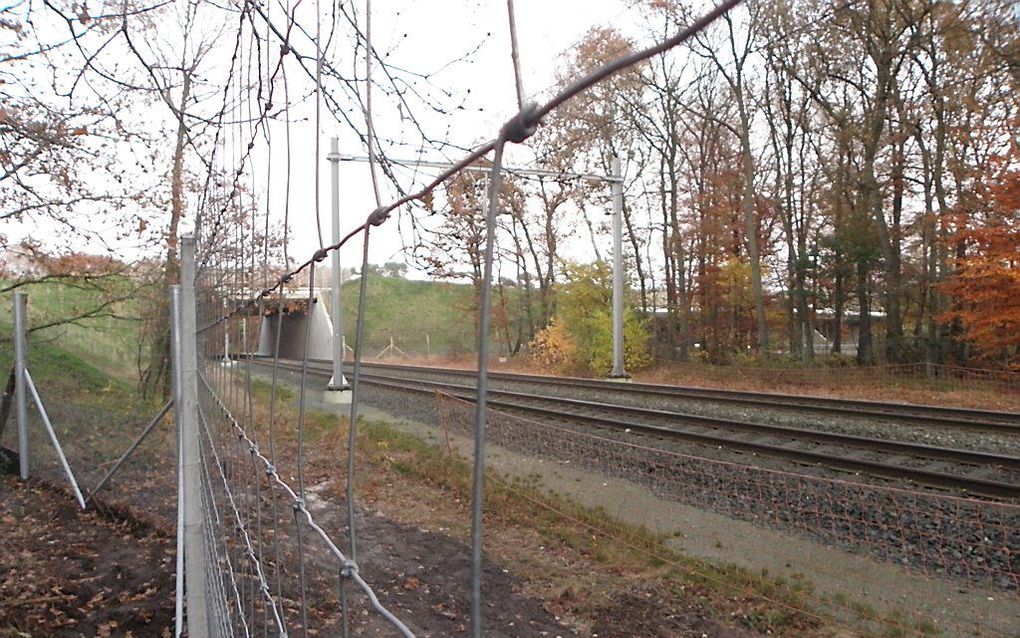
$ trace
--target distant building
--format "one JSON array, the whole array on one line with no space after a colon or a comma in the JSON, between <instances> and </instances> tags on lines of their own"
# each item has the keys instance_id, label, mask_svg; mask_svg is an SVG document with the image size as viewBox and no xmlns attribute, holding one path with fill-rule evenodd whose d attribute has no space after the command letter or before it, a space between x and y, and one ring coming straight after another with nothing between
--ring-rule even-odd
<instances>
[{"instance_id":1,"label":"distant building","mask_svg":"<svg viewBox=\"0 0 1020 638\"><path fill-rule=\"evenodd\" d=\"M831 353L836 334L836 314L834 310L826 308L819 308L814 311L815 319L815 334L814 349L817 354ZM841 345L839 354L843 356L856 356L860 335L860 312L855 308L848 308L844 310L841 325ZM874 310L870 312L873 330L877 333L881 328L885 315L883 311Z\"/></svg>"}]
</instances>

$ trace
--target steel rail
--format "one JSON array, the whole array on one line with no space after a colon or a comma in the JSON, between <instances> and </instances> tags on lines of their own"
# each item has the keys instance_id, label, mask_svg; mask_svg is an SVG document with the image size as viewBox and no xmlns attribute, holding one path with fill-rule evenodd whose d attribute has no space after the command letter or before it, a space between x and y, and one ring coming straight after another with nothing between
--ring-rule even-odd
<instances>
[{"instance_id":1,"label":"steel rail","mask_svg":"<svg viewBox=\"0 0 1020 638\"><path fill-rule=\"evenodd\" d=\"M846 455L846 448L940 462L948 462L983 468L1001 468L1020 471L1020 458L1002 455L801 429L642 408L496 390L490 390L492 407L536 414L548 418L576 421L619 430L627 428L636 432L776 457L848 471L860 472L887 479L903 480L995 498L1020 499L1020 484L948 472L928 467L916 467ZM474 387L457 384L423 380L365 375L364 382L378 387L427 394L443 391L461 399L473 400ZM711 430L701 432L619 418L621 414L631 417L668 419ZM768 437L785 437L791 443L783 444L737 438L718 431L731 432L735 429ZM792 447L802 442L843 447L840 453ZM308 370L315 376L328 375L330 371L318 364ZM542 407L527 403L537 400L557 403L552 407ZM602 411L603 415L578 413L577 408ZM281 361L279 366L291 369L292 364Z\"/></svg>"},{"instance_id":2,"label":"steel rail","mask_svg":"<svg viewBox=\"0 0 1020 638\"><path fill-rule=\"evenodd\" d=\"M849 471L861 472L888 479L904 479L927 485L968 492L972 494L997 498L1020 499L1020 485L924 468L918 468L833 453L799 449L787 445L745 440L719 434L696 432L640 422L623 420L617 417L582 414L554 407L542 407L495 398L508 395L525 398L525 401L536 398L565 402L557 397L540 397L490 390L490 406L507 410L514 410L561 420L566 419L621 430L626 429L664 437L772 456ZM402 383L366 376L363 381L367 384L431 394L445 386L448 394L469 401L474 398L470 387L407 379ZM919 455L916 449L910 456L954 462L951 454L958 452L967 457L966 463L973 463L974 453L970 451L918 446L940 451L938 456ZM856 449L873 452L885 452L875 443L894 443L875 439L860 439ZM716 428L728 426L748 430L758 424L721 420L716 422ZM604 406L615 410L621 406L587 403L587 407ZM1016 464L1020 459L990 455ZM687 415L664 413L688 421ZM793 440L791 445L804 440ZM896 442L897 446L909 445Z\"/></svg>"},{"instance_id":3,"label":"steel rail","mask_svg":"<svg viewBox=\"0 0 1020 638\"><path fill-rule=\"evenodd\" d=\"M773 410L786 409L878 418L1020 435L1020 413L916 404L894 403L855 399L829 398L774 393L639 383L625 383L569 377L558 377L512 373L490 372L490 379L510 382L533 383L544 385L583 388L618 393L653 395L679 399L695 399L744 404ZM366 368L395 370L405 372L470 377L475 376L472 370L373 363L363 363Z\"/></svg>"}]
</instances>

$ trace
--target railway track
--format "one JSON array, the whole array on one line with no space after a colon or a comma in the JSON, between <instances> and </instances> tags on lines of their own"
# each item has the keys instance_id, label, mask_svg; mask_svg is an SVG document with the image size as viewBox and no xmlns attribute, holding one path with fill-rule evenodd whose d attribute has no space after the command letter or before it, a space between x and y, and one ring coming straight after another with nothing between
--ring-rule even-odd
<instances>
[{"instance_id":1,"label":"railway track","mask_svg":"<svg viewBox=\"0 0 1020 638\"><path fill-rule=\"evenodd\" d=\"M539 386L598 391L604 394L654 397L658 398L707 401L743 405L757 409L782 410L878 419L970 430L1020 435L1020 413L846 399L828 398L755 392L636 383L624 383L589 379L489 372L490 381L499 383L532 384ZM371 363L363 363L364 370L384 371L407 378L443 376L474 379L474 371L441 368Z\"/></svg>"},{"instance_id":2,"label":"railway track","mask_svg":"<svg viewBox=\"0 0 1020 638\"><path fill-rule=\"evenodd\" d=\"M619 436L637 434L668 441L681 441L852 472L1000 499L1020 500L1020 458L1010 456L786 426L704 416L675 411L563 397L540 392L541 385L605 389L608 394L623 392L668 392L671 387L629 384L494 373L491 380L535 383L535 389L524 392L493 388L489 392L490 407L541 421L571 424L575 427L596 427ZM473 384L434 379L455 377L467 382L475 377L470 371L373 364L364 364L362 379L366 385L397 391L430 394L440 391L471 401L475 392ZM866 403L863 416L882 415L886 419L902 407L908 419L942 417L933 424L1020 434L1020 426L1012 420L1018 415L993 413L998 418L979 425L975 418L983 411L965 410L966 415L954 413L953 409L932 407L931 415L923 418L915 406L889 406L868 402L840 401L839 410L847 412L853 403ZM309 374L320 377L332 374L329 362L309 362ZM280 361L280 368L293 371L301 368L299 363ZM734 393L751 396L746 403L770 396L758 393ZM814 398L804 410L824 410ZM792 403L783 403L784 409L795 409Z\"/></svg>"}]
</instances>

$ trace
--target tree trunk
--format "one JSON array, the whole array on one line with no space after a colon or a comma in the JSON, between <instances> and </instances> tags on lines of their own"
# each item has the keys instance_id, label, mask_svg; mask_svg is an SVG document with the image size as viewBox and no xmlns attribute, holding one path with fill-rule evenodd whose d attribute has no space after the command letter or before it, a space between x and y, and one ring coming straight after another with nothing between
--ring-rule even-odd
<instances>
[{"instance_id":1,"label":"tree trunk","mask_svg":"<svg viewBox=\"0 0 1020 638\"><path fill-rule=\"evenodd\" d=\"M870 266L867 259L857 259L857 292L859 308L859 333L857 353L857 361L859 365L870 365L874 362L871 321L870 288L869 284L870 272Z\"/></svg>"},{"instance_id":2,"label":"tree trunk","mask_svg":"<svg viewBox=\"0 0 1020 638\"><path fill-rule=\"evenodd\" d=\"M901 229L900 224L905 186L904 172L905 168L904 150L902 141L895 144L893 150L892 175L893 194L892 207L892 223L888 229L888 235L885 245L886 278L885 354L886 362L900 362L904 360L902 313Z\"/></svg>"},{"instance_id":3,"label":"tree trunk","mask_svg":"<svg viewBox=\"0 0 1020 638\"><path fill-rule=\"evenodd\" d=\"M163 398L169 398L171 390L170 360L171 340L169 317L169 304L166 291L170 285L180 283L180 267L178 253L179 225L184 212L183 173L183 163L187 129L184 117L185 109L190 95L192 79L190 72L185 72L180 103L178 109L178 125L171 179L171 215L167 232L167 256L164 268L163 283L157 292L154 323L155 335L151 347L148 366L141 376L143 396L152 396L158 392Z\"/></svg>"},{"instance_id":4,"label":"tree trunk","mask_svg":"<svg viewBox=\"0 0 1020 638\"><path fill-rule=\"evenodd\" d=\"M744 104L742 90L738 90L738 105L740 110L741 128L741 149L743 185L741 203L750 265L757 331L757 351L763 354L768 353L768 329L765 311L760 258L758 240L758 227L755 203L754 184L755 167L753 152L750 145L749 117Z\"/></svg>"}]
</instances>

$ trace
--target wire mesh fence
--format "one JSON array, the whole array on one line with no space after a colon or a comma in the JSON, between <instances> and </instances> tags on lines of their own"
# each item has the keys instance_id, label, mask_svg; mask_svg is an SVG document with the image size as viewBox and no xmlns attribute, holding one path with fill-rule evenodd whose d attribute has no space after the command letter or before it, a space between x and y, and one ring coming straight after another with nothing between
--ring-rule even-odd
<instances>
[{"instance_id":1,"label":"wire mesh fence","mask_svg":"<svg viewBox=\"0 0 1020 638\"><path fill-rule=\"evenodd\" d=\"M353 505L345 522L329 513L324 521L311 510L315 494L308 482L305 446L305 384L301 386L296 438L281 443L275 366L268 409L256 404L251 373L252 359L232 361L223 345L232 338L250 353L266 326L251 312L232 322L216 322L215 317L225 305L226 291L208 278L200 279L198 317L202 325L212 327L188 338L198 338L198 424L200 431L203 506L203 543L206 550L206 606L210 631L230 635L252 635L257 628L264 635L307 635L326 630L349 634L353 620L352 609L370 608L395 632L409 637L411 630L379 600L369 583L361 576L355 554ZM277 321L273 357L278 360L283 321ZM185 243L185 265L193 256L193 243ZM307 367L307 340L310 330L306 328L304 354Z\"/></svg>"},{"instance_id":2,"label":"wire mesh fence","mask_svg":"<svg viewBox=\"0 0 1020 638\"><path fill-rule=\"evenodd\" d=\"M368 273L371 229L384 223L393 212L414 201L426 199L440 185L492 152L492 161L488 176L488 200L485 210L485 241L481 256L481 291L478 305L477 352L480 363L488 360L496 223L500 203L504 148L509 144L522 143L536 132L543 119L571 98L620 71L670 49L691 38L741 2L725 0L704 15L681 28L677 34L645 50L624 55L575 80L542 104L518 104L519 111L500 128L495 138L473 150L415 193L405 194L387 205L382 202L376 171L371 101L372 55L370 9L365 29L368 52L365 59L367 143L376 207L361 225L327 247L323 245L311 257L269 285L267 266L263 258L263 289L244 304L224 303L225 294L213 295L214 302L203 307L197 329L203 337L227 330L232 318L247 314L278 291L282 302L285 284L307 270L309 305L314 301L315 266L360 233L363 239L362 273ZM218 282L239 290L253 290L254 272L245 277L244 267L256 263L256 256L241 235L224 227L222 214L214 217L211 229L199 228L198 271L226 273L232 270L234 276ZM471 635L481 638L483 623L482 581L483 577L482 544L483 535L485 442L484 409L480 409L476 418L472 497L471 588ZM373 601L371 591L357 573L354 492L354 456L359 398L360 361L363 348L358 349L354 360L347 467L348 549L350 560L337 549L334 557L344 564L343 576L363 589ZM317 529L305 506L304 459L305 384L302 383L298 423L297 489L285 488L294 494L295 528L299 551L299 576L302 623L307 631L306 581L304 570L302 523L296 522L300 512L312 529ZM356 343L363 344L367 275L360 280ZM486 366L480 365L478 382L479 404L484 408L487 385ZM406 635L407 629L376 601L373 607ZM224 237L237 251L225 257L215 250ZM309 332L306 328L302 381L307 368ZM236 181L222 209L229 209L238 189ZM185 289L192 284L186 263L182 279ZM280 482L271 462L266 461L274 481ZM509 2L510 26L513 30L513 7ZM280 334L278 330L275 343L279 354ZM330 545L328 534L318 534ZM319 83L315 83L318 106ZM219 598L230 592L217 592ZM342 617L349 618L344 607Z\"/></svg>"},{"instance_id":3,"label":"wire mesh fence","mask_svg":"<svg viewBox=\"0 0 1020 638\"><path fill-rule=\"evenodd\" d=\"M161 409L158 398L141 398L130 384L113 381L97 373L86 360L65 356L56 360L46 360L53 352L47 339L29 338L29 371L36 380L37 390L67 461L89 505L93 505L92 494L96 493L95 506L102 511L130 511L140 523L169 533L175 521L176 483L176 443L172 419ZM30 474L74 496L39 411L28 393L29 403L27 411L28 463ZM15 415L11 413L0 437L0 444L12 451L19 450ZM151 430L117 471L116 475L103 484L103 479L133 442L151 425ZM11 350L0 346L0 361L10 362Z\"/></svg>"},{"instance_id":4,"label":"wire mesh fence","mask_svg":"<svg viewBox=\"0 0 1020 638\"><path fill-rule=\"evenodd\" d=\"M528 140L545 118L571 98L620 71L680 45L741 2L725 0L701 17L684 24L673 37L605 64L564 87L542 104L525 104L515 63L518 110L494 135L420 189L384 205L375 176L376 162L371 162L376 207L347 236L324 245L294 268L286 258L285 274L270 281L268 259L254 241L254 214L248 231L223 213L239 207L239 183L259 130L249 117L234 136L234 183L202 194L206 223L198 225L198 255L186 246L182 282L192 323L177 318L176 335L193 349L175 352L174 366L192 375L187 383L178 378L174 403L180 425L176 442L165 435L148 440L158 474L170 477L168 448L178 447L183 484L176 485L178 530L188 554L186 565L178 548L178 593L187 593L187 606L178 600L177 633L182 636L184 614L196 633L218 636L285 635L386 631L413 636L405 621L375 594L358 561L355 465L370 233L396 210L428 197L440 185L491 154L485 240L479 256L477 405L441 398L438 408L441 422L451 431L472 439L470 535L470 630L476 638L483 632L482 561L486 437L505 448L536 457L553 459L638 484L660 498L706 507L738 519L802 533L830 544L939 578L997 588L1014 598L1018 587L1016 552L1020 519L1016 506L808 477L680 455L547 427L486 409L496 215L499 211L504 147ZM314 267L360 234L364 242L350 416L347 429L345 481L325 477L308 463L307 376L309 328L305 328L298 413L282 439L277 369L282 321L277 322L268 408L256 399L250 361L230 361L231 343L244 343L243 352L254 353L253 340L265 328L252 315L266 316L266 304L275 297L282 308L285 286L302 272L308 272L308 309L314 302ZM365 104L368 156L375 159L371 98L372 43L369 10L365 15ZM322 489L342 490L345 513L315 506ZM273 36L282 40L278 71L289 51L290 22L285 37L257 7L266 24L265 45ZM79 463L99 466L113 459L89 463L87 446L72 453ZM186 440L194 442L197 456L185 459ZM963 372L943 370L943 376L964 378ZM316 78L316 108L321 98L321 84ZM322 71L322 54L317 50L317 71ZM243 151L242 133L251 139Z\"/></svg>"}]
</instances>

